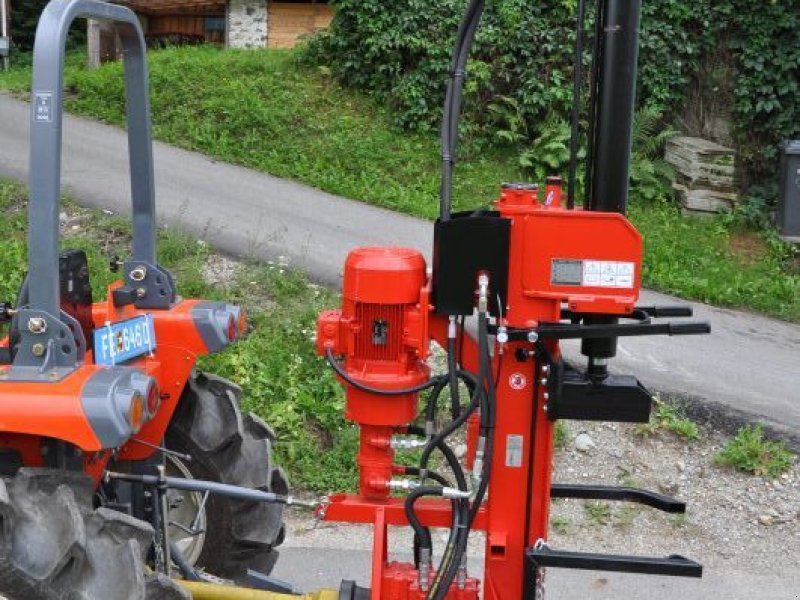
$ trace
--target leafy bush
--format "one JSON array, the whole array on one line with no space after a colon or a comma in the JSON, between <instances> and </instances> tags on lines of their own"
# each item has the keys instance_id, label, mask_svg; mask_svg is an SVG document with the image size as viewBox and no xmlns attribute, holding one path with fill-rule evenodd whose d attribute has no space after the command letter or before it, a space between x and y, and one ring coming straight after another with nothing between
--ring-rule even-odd
<instances>
[{"instance_id":1,"label":"leafy bush","mask_svg":"<svg viewBox=\"0 0 800 600\"><path fill-rule=\"evenodd\" d=\"M670 118L682 111L689 85L697 82L703 57L723 47L732 55L734 131L747 185L774 177L778 143L783 139L800 136L800 95L797 88L800 69L800 0L767 0L754 9L752 0L701 0L692 4L679 0L643 2L639 101ZM381 0L333 0L337 12L331 30L310 41L305 53L306 61L326 65L341 82L379 95L393 110L396 122L411 129L431 129L437 125L455 32L464 7L464 0L397 0L388 10ZM495 130L523 133L528 141L536 140L557 119L567 119L570 102L575 13L575 0L549 0L533 3L522 0L500 0L488 3L475 43L466 93L464 130L474 139L493 139ZM656 173L638 173L642 177L660 176ZM518 121L509 128L509 115Z\"/></svg>"}]
</instances>

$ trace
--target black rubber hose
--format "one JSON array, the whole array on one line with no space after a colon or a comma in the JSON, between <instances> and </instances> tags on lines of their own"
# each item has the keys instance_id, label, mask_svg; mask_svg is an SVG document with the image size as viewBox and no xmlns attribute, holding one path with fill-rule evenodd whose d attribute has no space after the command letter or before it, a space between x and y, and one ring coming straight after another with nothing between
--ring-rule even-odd
<instances>
[{"instance_id":1,"label":"black rubber hose","mask_svg":"<svg viewBox=\"0 0 800 600\"><path fill-rule=\"evenodd\" d=\"M436 447L442 454L447 464L454 476L456 481L456 487L460 490L464 491L468 490L466 477L456 455L451 448L447 445L445 441L441 441ZM407 430L409 434L425 437L425 432L420 427L410 426ZM425 469L413 467L409 467L418 471L417 475L421 473ZM434 472L428 471L430 478L436 480ZM448 484L447 487L453 487Z\"/></svg>"},{"instance_id":2,"label":"black rubber hose","mask_svg":"<svg viewBox=\"0 0 800 600\"><path fill-rule=\"evenodd\" d=\"M447 378L443 378L440 383L435 386L428 398L428 401L426 407L426 422L431 423L435 422L438 401L441 394L448 384ZM423 431L423 437L427 436L427 432Z\"/></svg>"},{"instance_id":3,"label":"black rubber hose","mask_svg":"<svg viewBox=\"0 0 800 600\"><path fill-rule=\"evenodd\" d=\"M427 471L426 476L443 487L452 487L452 483L440 474L434 471ZM415 476L419 476L423 470L421 468L409 466L405 466L404 471L406 475Z\"/></svg>"},{"instance_id":4,"label":"black rubber hose","mask_svg":"<svg viewBox=\"0 0 800 600\"><path fill-rule=\"evenodd\" d=\"M461 104L465 74L465 68L476 29L482 13L484 4L484 0L472 0L468 8L466 15L459 28L450 68L450 73L445 98L441 132L442 168L442 178L440 190L440 220L445 221L450 219L452 202L452 180Z\"/></svg>"},{"instance_id":5,"label":"black rubber hose","mask_svg":"<svg viewBox=\"0 0 800 600\"><path fill-rule=\"evenodd\" d=\"M441 577L437 577L436 589L432 599L437 600L442 600L446 595L457 573L467 548L468 539L470 530L488 489L494 440L495 405L494 398L494 378L489 364L490 360L488 341L488 322L485 314L479 316L478 340L481 371L485 370L488 395L481 415L482 421L482 428L487 438L481 482L472 506L466 508L466 513L460 522L464 524L459 530L455 547L447 564L443 564L440 571ZM479 379L480 385L483 386L483 379Z\"/></svg>"},{"instance_id":6,"label":"black rubber hose","mask_svg":"<svg viewBox=\"0 0 800 600\"><path fill-rule=\"evenodd\" d=\"M423 383L413 387L394 390L386 390L365 385L351 378L344 370L335 358L331 349L327 348L325 352L326 359L338 376L345 380L348 384L361 391L381 395L393 396L417 393L436 386L443 378L446 382L446 376L434 377Z\"/></svg>"},{"instance_id":7,"label":"black rubber hose","mask_svg":"<svg viewBox=\"0 0 800 600\"><path fill-rule=\"evenodd\" d=\"M432 550L432 540L430 530L422 525L417 517L414 509L414 505L419 498L426 496L432 496L441 497L443 494L443 488L439 486L420 486L409 493L405 500L404 507L406 516L408 521L419 541L419 546L423 549Z\"/></svg>"},{"instance_id":8,"label":"black rubber hose","mask_svg":"<svg viewBox=\"0 0 800 600\"><path fill-rule=\"evenodd\" d=\"M457 357L456 353L457 351L456 338L448 338L447 347L448 380L450 393L451 415L454 420L459 417L461 410L461 402L459 388Z\"/></svg>"}]
</instances>

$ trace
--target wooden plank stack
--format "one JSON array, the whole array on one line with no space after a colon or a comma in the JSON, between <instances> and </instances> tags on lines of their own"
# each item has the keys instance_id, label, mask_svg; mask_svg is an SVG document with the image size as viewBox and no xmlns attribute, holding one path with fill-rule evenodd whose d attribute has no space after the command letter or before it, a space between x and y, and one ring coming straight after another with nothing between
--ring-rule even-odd
<instances>
[{"instance_id":1,"label":"wooden plank stack","mask_svg":"<svg viewBox=\"0 0 800 600\"><path fill-rule=\"evenodd\" d=\"M676 179L673 187L685 212L707 214L732 209L739 199L735 168L736 154L734 150L704 139L693 137L677 137L670 140L666 145L665 159L675 169Z\"/></svg>"}]
</instances>

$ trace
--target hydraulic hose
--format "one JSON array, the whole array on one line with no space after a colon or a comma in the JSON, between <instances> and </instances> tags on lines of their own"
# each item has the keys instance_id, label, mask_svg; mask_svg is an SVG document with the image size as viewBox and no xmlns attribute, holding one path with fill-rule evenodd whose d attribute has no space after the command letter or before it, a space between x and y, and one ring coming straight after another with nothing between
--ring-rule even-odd
<instances>
[{"instance_id":1,"label":"hydraulic hose","mask_svg":"<svg viewBox=\"0 0 800 600\"><path fill-rule=\"evenodd\" d=\"M440 220L445 221L450 219L452 203L452 178L455 159L456 143L458 132L465 75L465 69L474 37L484 6L484 0L471 0L466 15L459 28L454 52L451 63L450 77L447 86L441 132L442 168L442 178L440 190Z\"/></svg>"},{"instance_id":2,"label":"hydraulic hose","mask_svg":"<svg viewBox=\"0 0 800 600\"><path fill-rule=\"evenodd\" d=\"M426 496L436 496L441 497L443 494L443 488L439 486L420 486L409 493L405 500L404 506L406 517L416 536L422 549L432 550L432 540L430 530L422 525L417 516L414 509L414 505L419 498Z\"/></svg>"},{"instance_id":3,"label":"hydraulic hose","mask_svg":"<svg viewBox=\"0 0 800 600\"><path fill-rule=\"evenodd\" d=\"M368 393L391 396L403 395L417 393L436 386L443 378L446 382L446 376L440 376L432 378L425 382L416 386L406 388L390 390L382 389L368 386L357 381L350 377L344 370L336 359L331 349L327 348L325 352L325 357L327 361L337 374L340 377L350 385L355 388Z\"/></svg>"},{"instance_id":4,"label":"hydraulic hose","mask_svg":"<svg viewBox=\"0 0 800 600\"><path fill-rule=\"evenodd\" d=\"M478 390L485 396L485 402L482 406L481 417L481 429L486 438L485 460L483 465L480 484L471 507L466 507L467 514L461 522L454 546L451 551L446 554L428 597L433 600L443 600L447 593L458 571L467 548L469 533L487 492L490 475L494 441L495 399L494 378L490 366L488 331L488 320L485 313L479 313L478 336L480 370ZM484 391L484 381L487 387Z\"/></svg>"},{"instance_id":5,"label":"hydraulic hose","mask_svg":"<svg viewBox=\"0 0 800 600\"><path fill-rule=\"evenodd\" d=\"M456 337L448 337L447 348L448 380L450 392L451 408L451 415L453 419L457 419L461 411L461 405L459 389L459 384L457 372ZM454 323L452 326L455 327Z\"/></svg>"},{"instance_id":6,"label":"hydraulic hose","mask_svg":"<svg viewBox=\"0 0 800 600\"><path fill-rule=\"evenodd\" d=\"M443 487L452 487L452 483L440 474L434 471L427 471L425 476ZM404 466L404 474L412 476L420 476L422 472L421 468L409 466Z\"/></svg>"}]
</instances>

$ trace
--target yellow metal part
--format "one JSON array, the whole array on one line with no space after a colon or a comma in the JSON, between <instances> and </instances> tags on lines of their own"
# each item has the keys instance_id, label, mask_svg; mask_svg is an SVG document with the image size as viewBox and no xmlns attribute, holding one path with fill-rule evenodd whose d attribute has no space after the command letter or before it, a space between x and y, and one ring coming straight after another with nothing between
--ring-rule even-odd
<instances>
[{"instance_id":1,"label":"yellow metal part","mask_svg":"<svg viewBox=\"0 0 800 600\"><path fill-rule=\"evenodd\" d=\"M244 588L209 583L180 580L175 581L191 593L193 600L339 600L339 591L325 589L302 595L291 595Z\"/></svg>"}]
</instances>

